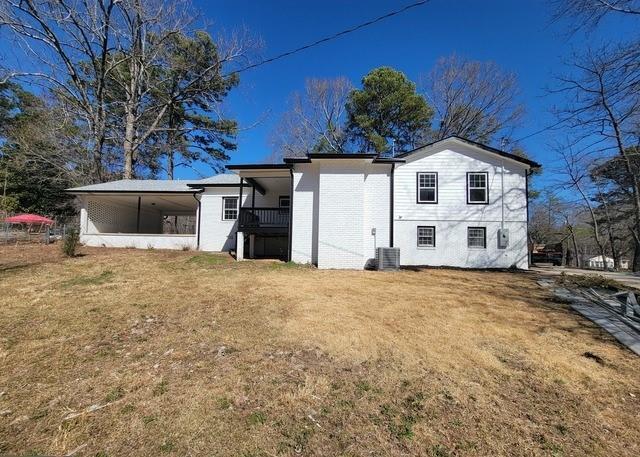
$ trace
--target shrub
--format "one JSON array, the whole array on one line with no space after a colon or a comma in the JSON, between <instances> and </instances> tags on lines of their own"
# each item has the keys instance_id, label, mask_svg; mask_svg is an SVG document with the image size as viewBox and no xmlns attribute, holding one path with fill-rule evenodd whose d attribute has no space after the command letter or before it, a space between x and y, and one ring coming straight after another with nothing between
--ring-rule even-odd
<instances>
[{"instance_id":1,"label":"shrub","mask_svg":"<svg viewBox=\"0 0 640 457\"><path fill-rule=\"evenodd\" d=\"M75 229L70 229L65 235L62 246L62 250L64 254L68 257L75 257L78 245L80 240L78 231Z\"/></svg>"}]
</instances>

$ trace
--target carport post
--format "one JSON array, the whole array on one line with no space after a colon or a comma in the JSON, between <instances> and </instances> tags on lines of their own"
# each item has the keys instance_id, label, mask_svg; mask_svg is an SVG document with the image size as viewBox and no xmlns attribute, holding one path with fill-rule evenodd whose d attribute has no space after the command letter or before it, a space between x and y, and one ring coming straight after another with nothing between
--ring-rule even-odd
<instances>
[{"instance_id":1,"label":"carport post","mask_svg":"<svg viewBox=\"0 0 640 457\"><path fill-rule=\"evenodd\" d=\"M141 196L138 196L137 211L137 212L136 233L140 233L140 218L141 200Z\"/></svg>"}]
</instances>

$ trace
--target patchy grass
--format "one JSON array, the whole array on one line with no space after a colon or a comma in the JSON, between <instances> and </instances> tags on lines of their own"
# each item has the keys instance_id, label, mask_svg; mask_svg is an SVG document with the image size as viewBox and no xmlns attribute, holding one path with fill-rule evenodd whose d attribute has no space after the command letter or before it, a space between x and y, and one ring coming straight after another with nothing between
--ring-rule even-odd
<instances>
[{"instance_id":1,"label":"patchy grass","mask_svg":"<svg viewBox=\"0 0 640 457\"><path fill-rule=\"evenodd\" d=\"M78 455L105 456L209 455L232 456L419 455L436 456L499 455L568 456L640 456L638 411L640 407L640 360L588 322L556 302L535 283L535 274L437 269L391 273L355 271L319 271L309 267L265 262L232 262L226 256L177 251L81 249L82 257L64 259L55 247L0 247L0 417L0 454L64 455L86 444ZM71 413L81 413L70 420L63 419Z\"/></svg>"},{"instance_id":2,"label":"patchy grass","mask_svg":"<svg viewBox=\"0 0 640 457\"><path fill-rule=\"evenodd\" d=\"M598 274L580 275L567 274L563 271L560 275L555 277L557 283L566 287L577 287L601 289L609 290L613 291L628 290L631 288L615 280Z\"/></svg>"},{"instance_id":3,"label":"patchy grass","mask_svg":"<svg viewBox=\"0 0 640 457\"><path fill-rule=\"evenodd\" d=\"M62 282L61 285L62 288L67 288L75 286L83 286L100 285L106 283L110 281L114 278L114 273L110 270L106 270L96 275L83 275L72 278Z\"/></svg>"},{"instance_id":4,"label":"patchy grass","mask_svg":"<svg viewBox=\"0 0 640 457\"><path fill-rule=\"evenodd\" d=\"M190 257L187 261L189 263L203 267L215 266L231 262L230 256L226 255L220 255L203 253L196 255Z\"/></svg>"}]
</instances>

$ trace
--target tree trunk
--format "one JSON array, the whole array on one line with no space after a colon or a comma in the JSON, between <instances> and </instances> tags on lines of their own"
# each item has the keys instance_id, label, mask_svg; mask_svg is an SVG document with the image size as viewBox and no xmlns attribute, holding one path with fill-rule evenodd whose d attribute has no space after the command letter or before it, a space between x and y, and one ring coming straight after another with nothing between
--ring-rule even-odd
<instances>
[{"instance_id":1,"label":"tree trunk","mask_svg":"<svg viewBox=\"0 0 640 457\"><path fill-rule=\"evenodd\" d=\"M581 268L581 260L580 258L575 235L575 234L572 227L571 230L571 235L574 253L575 260L575 264L576 268Z\"/></svg>"},{"instance_id":2,"label":"tree trunk","mask_svg":"<svg viewBox=\"0 0 640 457\"><path fill-rule=\"evenodd\" d=\"M634 241L634 254L633 258L632 271L636 272L640 271L640 240L637 235L633 230L631 230L631 234Z\"/></svg>"},{"instance_id":3,"label":"tree trunk","mask_svg":"<svg viewBox=\"0 0 640 457\"><path fill-rule=\"evenodd\" d=\"M614 131L617 149L624 162L626 171L632 183L632 192L634 212L634 226L630 227L635 243L634 266L634 271L636 271L636 258L640 241L640 181L637 174L633 169L631 158L627 152L622 139L622 135L618 119L609 105L605 92L602 78L600 78L600 91L602 104L606 111Z\"/></svg>"},{"instance_id":4,"label":"tree trunk","mask_svg":"<svg viewBox=\"0 0 640 457\"><path fill-rule=\"evenodd\" d=\"M135 114L133 111L133 104L127 102L125 120L125 136L123 148L124 158L124 164L123 179L133 179L133 161L134 147L135 125Z\"/></svg>"},{"instance_id":5,"label":"tree trunk","mask_svg":"<svg viewBox=\"0 0 640 457\"><path fill-rule=\"evenodd\" d=\"M142 58L142 18L140 12L142 9L139 1L135 1L135 6L137 13L132 25L131 34L133 38L133 42L129 64L129 68L127 92L127 99L125 105L125 135L123 148L124 158L124 168L123 175L124 179L133 179L134 155L138 146L136 143L136 134L138 107L142 81L142 69L143 65Z\"/></svg>"},{"instance_id":6,"label":"tree trunk","mask_svg":"<svg viewBox=\"0 0 640 457\"><path fill-rule=\"evenodd\" d=\"M606 259L606 254L605 249L600 237L599 230L599 226L595 212L593 206L588 198L577 181L574 180L574 185L582 197L589 210L593 226L593 230L594 238L598 247L601 256L603 261L603 272L608 270Z\"/></svg>"},{"instance_id":7,"label":"tree trunk","mask_svg":"<svg viewBox=\"0 0 640 457\"><path fill-rule=\"evenodd\" d=\"M175 166L175 155L174 151L175 133L172 129L176 128L175 124L176 120L175 120L173 104L170 104L168 111L168 123L167 142L166 146L167 150L166 152L167 156L167 171L168 179L174 180Z\"/></svg>"},{"instance_id":8,"label":"tree trunk","mask_svg":"<svg viewBox=\"0 0 640 457\"><path fill-rule=\"evenodd\" d=\"M604 196L599 187L598 188L598 192L603 209L607 224L607 232L611 249L613 259L614 263L614 270L619 270L620 266L620 259L619 252L616 245L613 233L612 224L609 211L609 208Z\"/></svg>"},{"instance_id":9,"label":"tree trunk","mask_svg":"<svg viewBox=\"0 0 640 457\"><path fill-rule=\"evenodd\" d=\"M578 250L576 237L573 228L572 224L569 223L569 219L566 215L565 217L566 225L569 231L572 243L574 260L576 268L580 268L581 264Z\"/></svg>"}]
</instances>

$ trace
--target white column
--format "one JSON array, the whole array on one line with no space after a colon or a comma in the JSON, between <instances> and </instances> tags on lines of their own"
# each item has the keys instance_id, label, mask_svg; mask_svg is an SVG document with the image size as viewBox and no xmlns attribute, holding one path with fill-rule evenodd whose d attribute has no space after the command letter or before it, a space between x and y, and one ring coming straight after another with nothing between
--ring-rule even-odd
<instances>
[{"instance_id":1,"label":"white column","mask_svg":"<svg viewBox=\"0 0 640 457\"><path fill-rule=\"evenodd\" d=\"M88 233L88 213L86 205L86 204L82 206L80 214L80 235L84 235Z\"/></svg>"},{"instance_id":2,"label":"white column","mask_svg":"<svg viewBox=\"0 0 640 457\"><path fill-rule=\"evenodd\" d=\"M244 260L244 233L242 232L237 232L236 237L237 243L236 260L241 261L239 260Z\"/></svg>"}]
</instances>

